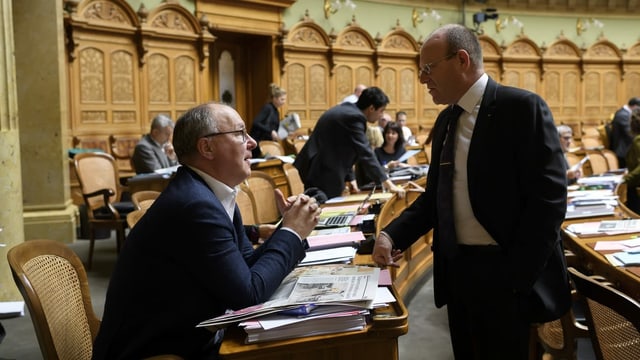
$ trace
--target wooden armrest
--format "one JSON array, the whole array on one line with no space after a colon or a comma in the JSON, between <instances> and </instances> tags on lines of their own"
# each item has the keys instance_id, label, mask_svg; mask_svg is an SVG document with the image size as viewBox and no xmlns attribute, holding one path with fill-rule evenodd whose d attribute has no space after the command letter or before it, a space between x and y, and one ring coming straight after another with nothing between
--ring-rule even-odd
<instances>
[{"instance_id":1,"label":"wooden armrest","mask_svg":"<svg viewBox=\"0 0 640 360\"><path fill-rule=\"evenodd\" d=\"M91 193L87 194L83 194L83 196L88 205L89 202L88 199L98 196L102 196L104 205L108 210L114 217L114 218L119 219L120 215L116 208L112 205L109 199L110 197L115 195L115 190L108 188L104 188L106 189L101 189Z\"/></svg>"}]
</instances>

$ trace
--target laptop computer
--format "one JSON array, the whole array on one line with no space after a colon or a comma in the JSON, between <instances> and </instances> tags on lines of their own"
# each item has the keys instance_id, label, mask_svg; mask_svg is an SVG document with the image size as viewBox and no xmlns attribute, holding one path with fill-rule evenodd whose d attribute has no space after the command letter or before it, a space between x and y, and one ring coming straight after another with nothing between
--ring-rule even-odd
<instances>
[{"instance_id":1,"label":"laptop computer","mask_svg":"<svg viewBox=\"0 0 640 360\"><path fill-rule=\"evenodd\" d=\"M368 202L377 188L374 186L369 193L357 207L351 206L341 207L331 210L328 207L324 217L322 213L316 228L328 227L334 227L349 226L355 216L368 206Z\"/></svg>"}]
</instances>

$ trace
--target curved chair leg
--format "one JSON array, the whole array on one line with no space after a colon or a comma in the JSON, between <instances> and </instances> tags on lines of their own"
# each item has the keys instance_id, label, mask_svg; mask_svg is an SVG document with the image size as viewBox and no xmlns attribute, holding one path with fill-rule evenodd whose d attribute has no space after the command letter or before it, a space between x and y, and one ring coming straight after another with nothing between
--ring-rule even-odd
<instances>
[{"instance_id":1,"label":"curved chair leg","mask_svg":"<svg viewBox=\"0 0 640 360\"><path fill-rule=\"evenodd\" d=\"M89 229L90 237L89 252L87 264L87 270L91 270L92 266L92 262L94 249L95 241L95 233L96 229L94 225L90 225L90 231Z\"/></svg>"}]
</instances>

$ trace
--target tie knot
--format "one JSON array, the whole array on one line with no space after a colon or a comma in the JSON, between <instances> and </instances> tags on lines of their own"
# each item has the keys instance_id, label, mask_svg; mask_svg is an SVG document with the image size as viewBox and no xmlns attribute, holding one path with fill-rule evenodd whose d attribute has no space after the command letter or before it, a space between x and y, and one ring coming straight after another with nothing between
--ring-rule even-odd
<instances>
[{"instance_id":1,"label":"tie knot","mask_svg":"<svg viewBox=\"0 0 640 360\"><path fill-rule=\"evenodd\" d=\"M463 113L464 109L460 106L456 104L452 104L454 105L451 105L451 116L455 116L457 118Z\"/></svg>"}]
</instances>

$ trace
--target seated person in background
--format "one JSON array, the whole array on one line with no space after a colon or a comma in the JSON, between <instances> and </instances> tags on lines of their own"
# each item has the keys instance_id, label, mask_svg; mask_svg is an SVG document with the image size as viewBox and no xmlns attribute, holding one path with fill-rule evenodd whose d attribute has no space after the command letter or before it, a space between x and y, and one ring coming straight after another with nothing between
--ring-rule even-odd
<instances>
[{"instance_id":1,"label":"seated person in background","mask_svg":"<svg viewBox=\"0 0 640 360\"><path fill-rule=\"evenodd\" d=\"M640 197L638 196L637 189L640 185L640 106L632 110L630 122L630 130L633 136L633 140L626 154L626 162L628 173L622 178L627 185L627 207L637 214L640 214Z\"/></svg>"},{"instance_id":2,"label":"seated person in background","mask_svg":"<svg viewBox=\"0 0 640 360\"><path fill-rule=\"evenodd\" d=\"M571 164L569 164L566 158L566 155L569 151L572 139L572 130L570 126L564 125L558 125L557 129L559 136L560 144L564 155L567 162L567 179L569 184L575 183L582 175L580 168L575 169L571 169Z\"/></svg>"},{"instance_id":3,"label":"seated person in background","mask_svg":"<svg viewBox=\"0 0 640 360\"><path fill-rule=\"evenodd\" d=\"M156 170L173 166L178 164L176 156L170 141L173 133L174 125L173 121L165 115L160 114L153 119L151 125L150 133L143 136L136 146L132 158L132 162L137 174L152 173Z\"/></svg>"},{"instance_id":4,"label":"seated person in background","mask_svg":"<svg viewBox=\"0 0 640 360\"><path fill-rule=\"evenodd\" d=\"M377 124L373 124L367 123L366 134L372 149L378 148L378 147L382 146L383 142L384 142L383 131ZM384 121L386 123L391 121L391 114L384 112L380 121Z\"/></svg>"},{"instance_id":5,"label":"seated person in background","mask_svg":"<svg viewBox=\"0 0 640 360\"><path fill-rule=\"evenodd\" d=\"M396 122L388 122L384 130L384 141L381 147L376 148L374 152L380 164L389 169L392 169L398 167L404 167L409 166L407 163L398 161L399 158L406 153L405 142L401 126Z\"/></svg>"},{"instance_id":6,"label":"seated person in background","mask_svg":"<svg viewBox=\"0 0 640 360\"><path fill-rule=\"evenodd\" d=\"M406 112L402 111L398 111L396 114L396 121L399 125L401 127L403 136L406 143L409 144L413 144L414 140L411 129L407 126L406 125L407 120L407 116Z\"/></svg>"},{"instance_id":7,"label":"seated person in background","mask_svg":"<svg viewBox=\"0 0 640 360\"><path fill-rule=\"evenodd\" d=\"M167 187L129 234L120 252L107 292L103 317L93 350L93 359L141 359L162 354L174 354L186 359L216 359L223 332L213 333L205 328L196 328L197 323L223 314L229 309L236 310L261 303L269 299L284 279L305 256L305 239L316 225L321 211L314 199L302 194L285 199L280 190L275 191L283 217L282 224L264 244L254 249L244 231L240 212L235 203L235 188L251 174L250 159L256 143L246 132L244 121L236 111L227 105L208 103L189 110L177 120L173 141L178 159L182 165Z\"/></svg>"}]
</instances>

